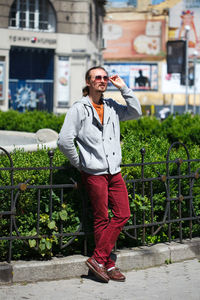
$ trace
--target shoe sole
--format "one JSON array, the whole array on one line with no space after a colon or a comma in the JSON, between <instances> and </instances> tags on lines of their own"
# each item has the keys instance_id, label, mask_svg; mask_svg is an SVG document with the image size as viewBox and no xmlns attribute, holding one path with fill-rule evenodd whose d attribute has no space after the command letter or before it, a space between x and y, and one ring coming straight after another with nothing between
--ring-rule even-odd
<instances>
[{"instance_id":1,"label":"shoe sole","mask_svg":"<svg viewBox=\"0 0 200 300\"><path fill-rule=\"evenodd\" d=\"M110 278L110 280L118 282L125 282L126 280L127 279L118 280Z\"/></svg>"},{"instance_id":2,"label":"shoe sole","mask_svg":"<svg viewBox=\"0 0 200 300\"><path fill-rule=\"evenodd\" d=\"M86 261L87 262L85 262L88 267L93 274L98 278L102 280L103 282L108 283L109 279L106 278L100 275L96 270L90 263Z\"/></svg>"}]
</instances>

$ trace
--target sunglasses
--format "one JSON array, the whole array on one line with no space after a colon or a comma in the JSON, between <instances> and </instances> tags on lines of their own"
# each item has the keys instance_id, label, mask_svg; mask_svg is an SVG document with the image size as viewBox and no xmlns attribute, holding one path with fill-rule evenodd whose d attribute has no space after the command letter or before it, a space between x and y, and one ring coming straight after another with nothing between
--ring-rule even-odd
<instances>
[{"instance_id":1,"label":"sunglasses","mask_svg":"<svg viewBox=\"0 0 200 300\"><path fill-rule=\"evenodd\" d=\"M97 82L101 82L103 78L104 83L105 82L108 82L109 81L109 77L107 76L96 75L95 77L95 81Z\"/></svg>"}]
</instances>

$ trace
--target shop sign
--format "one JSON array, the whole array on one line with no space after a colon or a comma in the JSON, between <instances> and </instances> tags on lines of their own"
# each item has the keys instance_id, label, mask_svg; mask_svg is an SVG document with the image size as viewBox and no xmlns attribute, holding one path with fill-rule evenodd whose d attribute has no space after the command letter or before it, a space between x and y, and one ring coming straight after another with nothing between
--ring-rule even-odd
<instances>
[{"instance_id":1,"label":"shop sign","mask_svg":"<svg viewBox=\"0 0 200 300\"><path fill-rule=\"evenodd\" d=\"M33 36L21 36L15 35L11 35L9 36L10 42L27 42L35 44L42 44L55 45L57 41L55 40L57 39L45 38L40 38Z\"/></svg>"}]
</instances>

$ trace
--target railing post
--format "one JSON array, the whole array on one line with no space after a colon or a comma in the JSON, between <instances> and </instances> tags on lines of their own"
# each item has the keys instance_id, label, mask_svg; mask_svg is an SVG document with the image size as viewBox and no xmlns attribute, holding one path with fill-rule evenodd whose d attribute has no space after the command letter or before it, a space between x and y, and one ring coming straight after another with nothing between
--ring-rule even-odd
<instances>
[{"instance_id":1,"label":"railing post","mask_svg":"<svg viewBox=\"0 0 200 300\"><path fill-rule=\"evenodd\" d=\"M142 188L142 197L144 197L145 193L144 178L144 157L146 150L145 152L145 148L142 148L140 151L142 156L141 161L141 172ZM142 237L142 242L144 245L145 241L145 238L146 230L144 226L143 226ZM146 215L144 209L143 211L143 225L145 224L145 219ZM143 206L145 203L143 199L143 201Z\"/></svg>"},{"instance_id":2,"label":"railing post","mask_svg":"<svg viewBox=\"0 0 200 300\"><path fill-rule=\"evenodd\" d=\"M52 220L52 195L53 189L52 191L53 177L53 162L54 152L53 150L49 150L48 153L48 155L50 159L50 201L49 206L50 216L50 220Z\"/></svg>"}]
</instances>

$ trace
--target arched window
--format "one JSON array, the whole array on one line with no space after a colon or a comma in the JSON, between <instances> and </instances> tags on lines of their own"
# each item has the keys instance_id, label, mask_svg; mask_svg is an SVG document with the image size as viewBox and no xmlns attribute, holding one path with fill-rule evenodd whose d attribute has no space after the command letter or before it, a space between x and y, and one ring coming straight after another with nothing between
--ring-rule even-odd
<instances>
[{"instance_id":1,"label":"arched window","mask_svg":"<svg viewBox=\"0 0 200 300\"><path fill-rule=\"evenodd\" d=\"M11 28L24 29L29 30L42 31L55 32L56 22L55 14L53 9L51 5L48 0L15 0L11 7L9 24Z\"/></svg>"}]
</instances>

